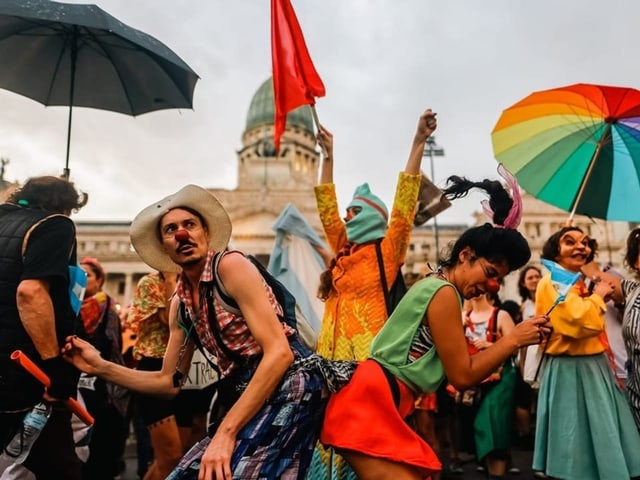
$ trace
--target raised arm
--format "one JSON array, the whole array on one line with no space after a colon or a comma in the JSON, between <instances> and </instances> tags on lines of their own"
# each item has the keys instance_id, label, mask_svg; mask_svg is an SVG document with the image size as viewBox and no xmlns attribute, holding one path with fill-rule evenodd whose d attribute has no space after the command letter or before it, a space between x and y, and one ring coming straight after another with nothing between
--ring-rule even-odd
<instances>
[{"instance_id":1,"label":"raised arm","mask_svg":"<svg viewBox=\"0 0 640 480\"><path fill-rule=\"evenodd\" d=\"M416 175L420 173L421 164L426 140L430 137L437 127L437 123L436 114L430 109L426 109L420 117L418 123L405 169L405 173Z\"/></svg>"},{"instance_id":2,"label":"raised arm","mask_svg":"<svg viewBox=\"0 0 640 480\"><path fill-rule=\"evenodd\" d=\"M327 154L322 160L319 184L333 183L333 135L326 128L319 124L319 128L317 136L318 143L322 145Z\"/></svg>"}]
</instances>

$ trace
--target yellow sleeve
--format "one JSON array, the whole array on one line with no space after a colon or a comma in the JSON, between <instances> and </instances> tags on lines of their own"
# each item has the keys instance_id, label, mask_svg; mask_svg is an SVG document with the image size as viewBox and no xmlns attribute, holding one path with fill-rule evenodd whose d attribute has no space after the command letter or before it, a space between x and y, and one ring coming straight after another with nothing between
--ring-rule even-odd
<instances>
[{"instance_id":1,"label":"yellow sleeve","mask_svg":"<svg viewBox=\"0 0 640 480\"><path fill-rule=\"evenodd\" d=\"M603 299L598 295L593 294L587 297L580 296L580 289L579 285L574 285L566 296L565 300L560 302L550 314L551 321L555 334L577 339L596 337L604 330L606 305ZM546 275L539 283L536 294L536 314L544 314L551 306L559 294L551 283L550 276Z\"/></svg>"},{"instance_id":2,"label":"yellow sleeve","mask_svg":"<svg viewBox=\"0 0 640 480\"><path fill-rule=\"evenodd\" d=\"M398 267L404 263L409 244L418 197L421 179L421 174L413 175L402 172L399 175L388 229L382 242L382 249L387 277L395 277Z\"/></svg>"},{"instance_id":3,"label":"yellow sleeve","mask_svg":"<svg viewBox=\"0 0 640 480\"><path fill-rule=\"evenodd\" d=\"M335 184L324 184L316 185L314 189L319 215L325 234L328 243L334 254L338 252L347 242L345 224L340 216L335 188Z\"/></svg>"}]
</instances>

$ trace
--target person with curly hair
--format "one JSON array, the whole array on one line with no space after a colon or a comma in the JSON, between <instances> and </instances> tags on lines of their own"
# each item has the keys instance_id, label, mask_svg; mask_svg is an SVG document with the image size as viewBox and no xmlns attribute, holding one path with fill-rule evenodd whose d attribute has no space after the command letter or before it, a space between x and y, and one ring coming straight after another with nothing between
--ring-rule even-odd
<instances>
[{"instance_id":1,"label":"person with curly hair","mask_svg":"<svg viewBox=\"0 0 640 480\"><path fill-rule=\"evenodd\" d=\"M0 206L0 340L0 449L4 447L22 427L22 420L29 411L45 397L46 402L54 402L51 416L40 434L23 465L38 478L60 478L75 480L81 479L81 464L75 452L71 422L71 413L59 402L76 396L79 371L63 361L60 353L65 337L76 332L79 326L77 314L82 300L81 288L75 289L74 275L79 274L84 277L77 263L75 226L69 216L87 203L87 195L78 191L72 182L62 178L51 176L40 176L29 179ZM46 389L34 378L9 358L12 352L19 349L44 371L51 380L51 385Z\"/></svg>"}]
</instances>

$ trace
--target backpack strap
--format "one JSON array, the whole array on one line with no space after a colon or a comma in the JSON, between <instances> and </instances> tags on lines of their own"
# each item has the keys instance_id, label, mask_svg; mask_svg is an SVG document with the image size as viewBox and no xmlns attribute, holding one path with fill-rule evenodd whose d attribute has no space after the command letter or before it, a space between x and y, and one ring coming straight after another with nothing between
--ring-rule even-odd
<instances>
[{"instance_id":1,"label":"backpack strap","mask_svg":"<svg viewBox=\"0 0 640 480\"><path fill-rule=\"evenodd\" d=\"M217 343L226 356L234 362L242 365L247 360L243 356L231 350L224 342L220 333L219 326L217 322L217 317L215 311L215 307L213 303L213 296L212 292L207 292L206 297L207 306L209 314L209 321L211 329ZM214 291L216 290L214 286Z\"/></svg>"},{"instance_id":2,"label":"backpack strap","mask_svg":"<svg viewBox=\"0 0 640 480\"><path fill-rule=\"evenodd\" d=\"M217 321L213 299L214 294L221 303L224 309L235 314L242 314L233 298L227 293L218 274L218 266L221 259L224 255L233 251L223 251L215 254L212 261L212 268L214 280L212 285L207 285L205 293L205 300L207 304L210 328L215 338L216 342L227 358L231 359L233 362L241 364L245 363L246 359L229 348L222 339ZM188 316L185 305L181 302L180 307L182 316L192 325L192 321ZM197 335L191 334L201 352L203 348Z\"/></svg>"},{"instance_id":3,"label":"backpack strap","mask_svg":"<svg viewBox=\"0 0 640 480\"><path fill-rule=\"evenodd\" d=\"M242 254L242 252L235 250L224 250L226 251L219 252L215 254L212 267L214 280L213 293L220 302L225 310L240 316L241 312L237 303L229 294L226 290L223 283L220 278L218 270L219 264L224 255L234 252Z\"/></svg>"},{"instance_id":4,"label":"backpack strap","mask_svg":"<svg viewBox=\"0 0 640 480\"><path fill-rule=\"evenodd\" d=\"M229 294L226 290L223 283L220 278L218 271L219 262L226 253L239 253L249 260L256 268L263 279L271 289L284 314L282 316L276 312L276 315L280 321L286 323L286 317L285 307L280 300L273 286L265 276L270 275L257 261L254 257L244 255L240 250L228 250L216 254L213 263L214 287L213 292L217 299L221 304L225 310L237 315L241 315L242 313L237 303Z\"/></svg>"},{"instance_id":5,"label":"backpack strap","mask_svg":"<svg viewBox=\"0 0 640 480\"><path fill-rule=\"evenodd\" d=\"M178 307L177 318L178 325L185 331L186 337L185 341L191 341L195 346L204 356L211 367L218 371L218 366L209 359L209 355L206 351L193 327L193 323L186 310L186 305L182 302L180 302Z\"/></svg>"},{"instance_id":6,"label":"backpack strap","mask_svg":"<svg viewBox=\"0 0 640 480\"><path fill-rule=\"evenodd\" d=\"M31 235L35 229L46 221L55 217L59 217L70 218L65 215L61 214L51 214L41 219L29 227L23 238L21 249L21 255L23 259L26 253L27 246ZM75 242L69 254L69 258L71 258L73 254L75 247Z\"/></svg>"},{"instance_id":7,"label":"backpack strap","mask_svg":"<svg viewBox=\"0 0 640 480\"><path fill-rule=\"evenodd\" d=\"M392 309L391 305L389 303L389 292L384 266L384 262L381 249L380 240L375 245L377 260L382 288L387 314L387 315L391 315Z\"/></svg>"}]
</instances>

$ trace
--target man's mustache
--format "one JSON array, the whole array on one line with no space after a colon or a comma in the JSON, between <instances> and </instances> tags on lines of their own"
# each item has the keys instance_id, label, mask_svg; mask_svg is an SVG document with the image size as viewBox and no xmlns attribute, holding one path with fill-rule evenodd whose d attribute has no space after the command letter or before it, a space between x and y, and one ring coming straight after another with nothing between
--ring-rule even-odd
<instances>
[{"instance_id":1,"label":"man's mustache","mask_svg":"<svg viewBox=\"0 0 640 480\"><path fill-rule=\"evenodd\" d=\"M185 247L195 247L198 245L195 243L191 242L187 240L186 240L178 243L176 250L178 252Z\"/></svg>"}]
</instances>

